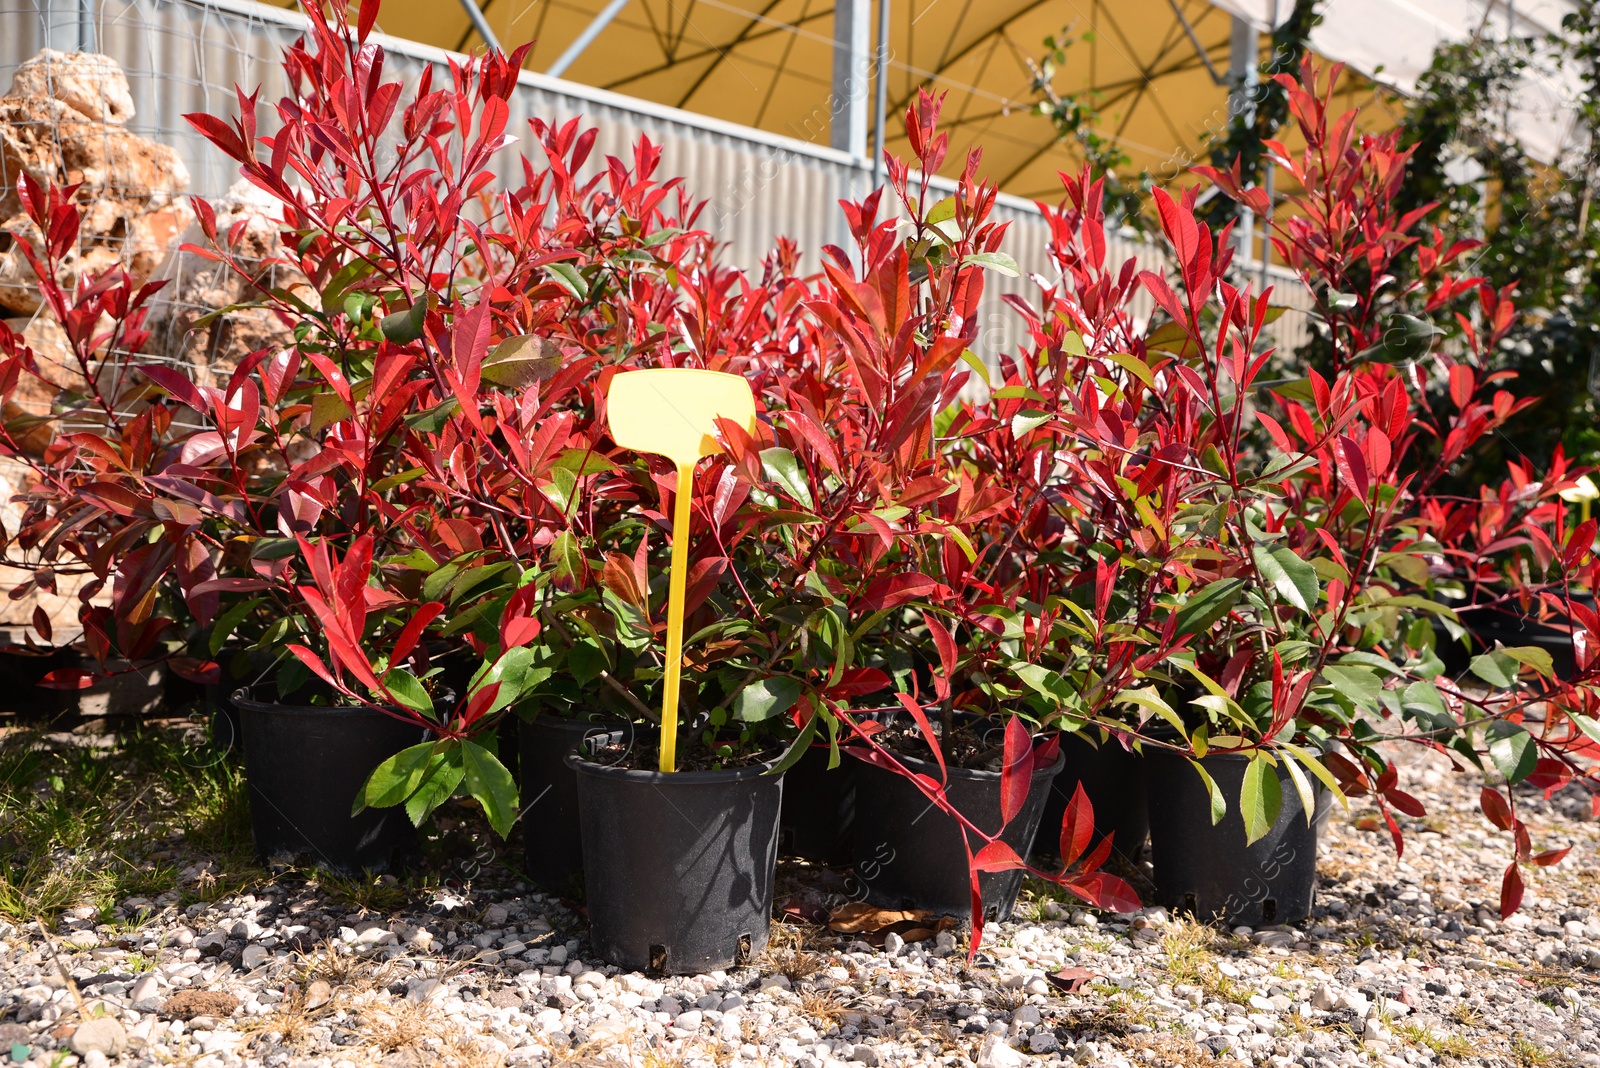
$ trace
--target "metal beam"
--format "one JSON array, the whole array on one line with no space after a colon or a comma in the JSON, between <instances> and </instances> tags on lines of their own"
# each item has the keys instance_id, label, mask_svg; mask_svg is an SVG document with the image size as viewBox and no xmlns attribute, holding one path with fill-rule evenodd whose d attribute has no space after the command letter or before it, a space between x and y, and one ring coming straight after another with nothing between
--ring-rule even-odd
<instances>
[{"instance_id":1,"label":"metal beam","mask_svg":"<svg viewBox=\"0 0 1600 1068\"><path fill-rule=\"evenodd\" d=\"M890 0L878 0L878 22L876 68L876 84L873 175L873 188L882 185L885 149L890 18Z\"/></svg>"},{"instance_id":2,"label":"metal beam","mask_svg":"<svg viewBox=\"0 0 1600 1068\"><path fill-rule=\"evenodd\" d=\"M498 52L502 50L496 36L490 27L482 11L475 0L461 0L461 5L465 9L474 28L489 50Z\"/></svg>"},{"instance_id":3,"label":"metal beam","mask_svg":"<svg viewBox=\"0 0 1600 1068\"><path fill-rule=\"evenodd\" d=\"M561 77L627 4L628 0L611 0L557 59L545 73L552 77Z\"/></svg>"},{"instance_id":4,"label":"metal beam","mask_svg":"<svg viewBox=\"0 0 1600 1068\"><path fill-rule=\"evenodd\" d=\"M831 89L829 101L831 147L858 157L866 157L868 113L868 89L870 81L870 0L836 0L834 11L834 40Z\"/></svg>"},{"instance_id":5,"label":"metal beam","mask_svg":"<svg viewBox=\"0 0 1600 1068\"><path fill-rule=\"evenodd\" d=\"M1226 85L1227 81L1216 69L1212 63L1206 50L1187 18L1179 6L1176 0L1168 0L1169 5L1185 33L1210 74L1215 84L1219 85Z\"/></svg>"}]
</instances>

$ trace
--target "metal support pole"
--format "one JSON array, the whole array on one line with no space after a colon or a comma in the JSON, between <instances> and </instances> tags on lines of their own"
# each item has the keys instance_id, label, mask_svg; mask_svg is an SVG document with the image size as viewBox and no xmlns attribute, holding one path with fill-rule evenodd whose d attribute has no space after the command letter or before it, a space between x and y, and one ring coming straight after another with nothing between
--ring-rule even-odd
<instances>
[{"instance_id":1,"label":"metal support pole","mask_svg":"<svg viewBox=\"0 0 1600 1068\"><path fill-rule=\"evenodd\" d=\"M546 72L550 77L561 77L576 59L580 56L626 5L629 0L611 0L584 29L580 34L557 59Z\"/></svg>"},{"instance_id":2,"label":"metal support pole","mask_svg":"<svg viewBox=\"0 0 1600 1068\"><path fill-rule=\"evenodd\" d=\"M79 0L78 11L78 51L89 53L97 51L94 18L94 0Z\"/></svg>"},{"instance_id":3,"label":"metal support pole","mask_svg":"<svg viewBox=\"0 0 1600 1068\"><path fill-rule=\"evenodd\" d=\"M878 0L878 36L876 62L876 87L873 170L873 188L878 188L883 181L887 100L887 87L890 17L890 0Z\"/></svg>"},{"instance_id":4,"label":"metal support pole","mask_svg":"<svg viewBox=\"0 0 1600 1068\"><path fill-rule=\"evenodd\" d=\"M1250 125L1254 122L1256 110L1256 96L1259 84L1260 43L1256 28L1246 19L1235 15L1231 16L1228 112L1230 122ZM1248 211L1241 214L1235 233L1237 250L1247 259L1254 254L1254 215Z\"/></svg>"},{"instance_id":5,"label":"metal support pole","mask_svg":"<svg viewBox=\"0 0 1600 1068\"><path fill-rule=\"evenodd\" d=\"M870 0L837 0L834 10L834 41L830 111L830 142L832 147L858 157L866 156L868 88L870 65Z\"/></svg>"},{"instance_id":6,"label":"metal support pole","mask_svg":"<svg viewBox=\"0 0 1600 1068\"><path fill-rule=\"evenodd\" d=\"M475 0L461 0L462 7L465 9L474 28L489 50L496 51L502 51L500 44Z\"/></svg>"}]
</instances>

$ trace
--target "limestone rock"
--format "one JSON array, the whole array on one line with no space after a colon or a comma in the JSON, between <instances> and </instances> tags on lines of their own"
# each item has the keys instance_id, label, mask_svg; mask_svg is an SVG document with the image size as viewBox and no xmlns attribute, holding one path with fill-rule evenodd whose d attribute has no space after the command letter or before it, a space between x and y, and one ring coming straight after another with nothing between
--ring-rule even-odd
<instances>
[{"instance_id":1,"label":"limestone rock","mask_svg":"<svg viewBox=\"0 0 1600 1068\"><path fill-rule=\"evenodd\" d=\"M310 285L303 273L276 261L284 254L279 238L281 211L279 203L243 179L213 204L219 238L243 223L229 250L244 274L228 266L182 251L172 256L160 275L169 285L154 299L151 320L155 347L192 369L195 381L204 386L221 386L245 355L257 350L280 346L292 340L292 332L269 307L241 307L202 323L209 312L237 305L248 305L260 300L260 288L296 288ZM204 246L207 240L193 223L176 243Z\"/></svg>"},{"instance_id":2,"label":"limestone rock","mask_svg":"<svg viewBox=\"0 0 1600 1068\"><path fill-rule=\"evenodd\" d=\"M89 53L66 53L46 48L14 70L11 95L50 98L61 101L86 118L124 126L134 115L135 111L126 77L116 62L108 56Z\"/></svg>"}]
</instances>

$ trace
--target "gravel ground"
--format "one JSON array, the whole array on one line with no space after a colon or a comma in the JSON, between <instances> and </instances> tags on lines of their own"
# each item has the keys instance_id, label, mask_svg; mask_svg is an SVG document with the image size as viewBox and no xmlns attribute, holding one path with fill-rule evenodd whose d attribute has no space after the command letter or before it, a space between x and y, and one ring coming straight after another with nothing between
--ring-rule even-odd
<instances>
[{"instance_id":1,"label":"gravel ground","mask_svg":"<svg viewBox=\"0 0 1600 1068\"><path fill-rule=\"evenodd\" d=\"M582 920L560 902L528 891L485 852L470 884L448 879L428 889L379 883L337 893L300 875L281 875L182 907L219 874L178 839L168 844L179 884L160 896L123 900L113 914L74 908L46 927L0 923L0 1057L31 1066L192 1065L196 1068L566 1064L874 1066L1169 1065L1600 1065L1600 859L1585 797L1519 798L1538 848L1575 845L1558 868L1529 870L1525 910L1502 924L1494 906L1510 843L1490 830L1475 808L1480 781L1439 764L1407 767L1401 781L1428 805L1428 818L1408 821L1404 861L1366 810L1336 811L1324 835L1315 916L1302 928L1218 931L1153 910L1131 916L1094 915L1029 889L1013 923L991 926L976 963L968 968L959 931L908 944L891 934L881 948L821 928L775 924L773 948L754 967L661 981L588 960ZM785 866L782 892L815 901L838 877ZM1066 967L1094 975L1068 994L1045 978Z\"/></svg>"}]
</instances>

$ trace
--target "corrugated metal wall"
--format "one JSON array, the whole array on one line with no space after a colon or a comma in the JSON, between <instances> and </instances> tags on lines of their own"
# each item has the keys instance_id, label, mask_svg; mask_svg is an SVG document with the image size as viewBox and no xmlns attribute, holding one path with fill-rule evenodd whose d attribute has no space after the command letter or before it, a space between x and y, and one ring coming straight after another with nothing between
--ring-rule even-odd
<instances>
[{"instance_id":1,"label":"corrugated metal wall","mask_svg":"<svg viewBox=\"0 0 1600 1068\"><path fill-rule=\"evenodd\" d=\"M229 116L237 109L233 87L258 88L263 105L276 101L285 91L279 52L298 34L299 16L247 0L35 0L28 6L0 11L0 85L8 84L11 69L44 47L94 47L117 60L128 75L136 109L133 130L176 147L192 171L192 191L210 197L224 192L237 176L233 165L190 130L181 115L199 110ZM782 235L794 239L813 268L824 244L849 244L838 200L862 196L871 186L870 165L820 144L790 139L527 72L513 102L511 130L526 130L526 119L536 115L555 122L580 116L599 129L597 160L608 154L626 158L640 135L661 146L664 174L682 176L690 192L708 201L702 223L727 244L728 261L746 267L756 266ZM998 300L1002 292L1032 292L1027 272L1048 272L1047 228L1031 203L1002 196L997 216L1011 222L1005 248L1025 272L1020 280L991 274L980 335L985 358L1014 344L1019 334L1017 317ZM1304 340L1310 295L1292 276L1273 270L1278 302L1295 308L1273 327L1279 345L1292 347ZM444 51L400 39L384 38L390 74L410 79L427 63L444 63ZM1155 246L1114 238L1111 256L1136 256L1144 267L1163 269L1167 259ZM518 165L509 151L501 164L509 174Z\"/></svg>"}]
</instances>

